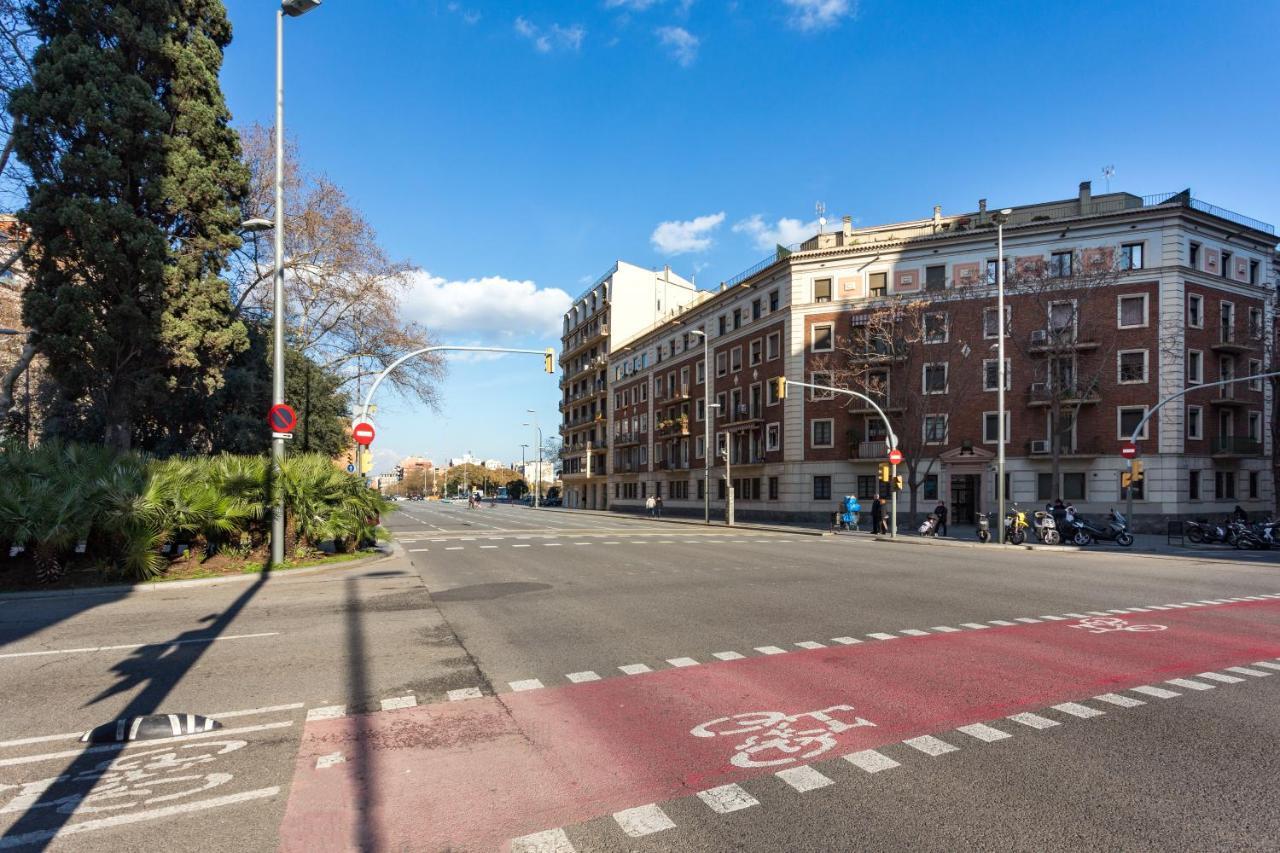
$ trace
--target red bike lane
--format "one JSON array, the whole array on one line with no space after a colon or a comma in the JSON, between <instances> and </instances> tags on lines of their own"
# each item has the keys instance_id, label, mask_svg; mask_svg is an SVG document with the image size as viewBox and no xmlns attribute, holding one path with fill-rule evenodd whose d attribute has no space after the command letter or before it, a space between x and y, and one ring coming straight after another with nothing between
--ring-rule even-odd
<instances>
[{"instance_id":1,"label":"red bike lane","mask_svg":"<svg viewBox=\"0 0 1280 853\"><path fill-rule=\"evenodd\" d=\"M804 764L1107 692L1280 656L1280 600L1124 615L1129 624L1164 624L1164 631L1094 633L1073 626L1076 620L893 639L730 661L307 724L281 834L283 851L346 850L375 842L385 849L496 849L513 838ZM805 713L852 705L832 715L847 722L859 717L870 723L828 734L832 748L810 758L763 766L741 766L732 762L748 735L698 737L690 732L708 721L753 712ZM342 761L317 769L317 758L337 753ZM766 750L752 758L780 761L786 755ZM813 728L806 716L796 728Z\"/></svg>"}]
</instances>

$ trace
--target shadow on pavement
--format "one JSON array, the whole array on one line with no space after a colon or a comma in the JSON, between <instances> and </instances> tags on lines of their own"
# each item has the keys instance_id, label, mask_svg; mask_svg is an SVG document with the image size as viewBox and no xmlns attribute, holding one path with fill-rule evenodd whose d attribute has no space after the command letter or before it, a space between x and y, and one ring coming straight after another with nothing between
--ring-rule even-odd
<instances>
[{"instance_id":1,"label":"shadow on pavement","mask_svg":"<svg viewBox=\"0 0 1280 853\"><path fill-rule=\"evenodd\" d=\"M377 830L373 818L373 805L376 801L377 781L371 758L369 715L360 712L368 694L367 658L361 608L357 593L356 579L348 577L346 581L347 677L348 690L347 707L354 715L355 727L352 762L357 783L357 821L358 843L360 851L375 851L379 849Z\"/></svg>"},{"instance_id":2,"label":"shadow on pavement","mask_svg":"<svg viewBox=\"0 0 1280 853\"><path fill-rule=\"evenodd\" d=\"M528 582L495 582L459 587L435 593L431 596L437 601L453 602L491 600L512 595L549 590L553 588L551 584Z\"/></svg>"}]
</instances>

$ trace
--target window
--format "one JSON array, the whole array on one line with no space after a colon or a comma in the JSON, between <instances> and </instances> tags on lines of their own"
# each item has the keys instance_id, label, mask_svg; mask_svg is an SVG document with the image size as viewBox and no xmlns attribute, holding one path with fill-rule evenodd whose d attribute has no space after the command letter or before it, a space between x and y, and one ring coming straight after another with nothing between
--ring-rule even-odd
<instances>
[{"instance_id":1,"label":"window","mask_svg":"<svg viewBox=\"0 0 1280 853\"><path fill-rule=\"evenodd\" d=\"M779 478L776 476L772 476L768 478L768 500L777 500L779 497Z\"/></svg>"},{"instance_id":2,"label":"window","mask_svg":"<svg viewBox=\"0 0 1280 853\"><path fill-rule=\"evenodd\" d=\"M922 484L923 498L925 501L929 502L938 500L938 475L930 474L925 477Z\"/></svg>"},{"instance_id":3,"label":"window","mask_svg":"<svg viewBox=\"0 0 1280 853\"><path fill-rule=\"evenodd\" d=\"M1218 500L1231 500L1235 499L1236 484L1235 471L1215 471L1215 498Z\"/></svg>"},{"instance_id":4,"label":"window","mask_svg":"<svg viewBox=\"0 0 1280 853\"><path fill-rule=\"evenodd\" d=\"M833 328L831 323L814 325L811 330L811 352L829 352L833 350Z\"/></svg>"},{"instance_id":5,"label":"window","mask_svg":"<svg viewBox=\"0 0 1280 853\"><path fill-rule=\"evenodd\" d=\"M1198 470L1192 470L1188 472L1188 496L1189 500L1196 501L1200 500L1200 478L1201 472Z\"/></svg>"},{"instance_id":6,"label":"window","mask_svg":"<svg viewBox=\"0 0 1280 853\"><path fill-rule=\"evenodd\" d=\"M723 352L716 353L716 375L719 377L725 376L728 372L727 363L727 354Z\"/></svg>"},{"instance_id":7,"label":"window","mask_svg":"<svg viewBox=\"0 0 1280 853\"><path fill-rule=\"evenodd\" d=\"M1050 277L1059 278L1066 278L1071 276L1072 272L1072 267L1073 253L1069 251L1063 252L1055 252L1051 254L1049 266L1049 273Z\"/></svg>"},{"instance_id":8,"label":"window","mask_svg":"<svg viewBox=\"0 0 1280 853\"><path fill-rule=\"evenodd\" d=\"M831 477L827 475L819 475L813 477L813 500L829 500L831 497Z\"/></svg>"},{"instance_id":9,"label":"window","mask_svg":"<svg viewBox=\"0 0 1280 853\"><path fill-rule=\"evenodd\" d=\"M695 370L695 380L696 384L705 384L705 361L701 360L696 363Z\"/></svg>"},{"instance_id":10,"label":"window","mask_svg":"<svg viewBox=\"0 0 1280 853\"><path fill-rule=\"evenodd\" d=\"M717 491L718 492L717 497L720 500L725 500L726 496L726 481L722 478L717 481L718 486Z\"/></svg>"},{"instance_id":11,"label":"window","mask_svg":"<svg viewBox=\"0 0 1280 853\"><path fill-rule=\"evenodd\" d=\"M1052 486L1053 477L1052 473L1037 473L1037 501L1050 501L1054 498Z\"/></svg>"},{"instance_id":12,"label":"window","mask_svg":"<svg viewBox=\"0 0 1280 853\"><path fill-rule=\"evenodd\" d=\"M936 344L945 343L948 339L948 315L944 312L933 312L924 315L923 342L927 344Z\"/></svg>"},{"instance_id":13,"label":"window","mask_svg":"<svg viewBox=\"0 0 1280 853\"><path fill-rule=\"evenodd\" d=\"M1201 244L1193 241L1189 243L1189 266L1199 269Z\"/></svg>"},{"instance_id":14,"label":"window","mask_svg":"<svg viewBox=\"0 0 1280 853\"><path fill-rule=\"evenodd\" d=\"M766 451L776 451L780 449L780 423L771 423L766 426L765 443L765 447Z\"/></svg>"},{"instance_id":15,"label":"window","mask_svg":"<svg viewBox=\"0 0 1280 853\"><path fill-rule=\"evenodd\" d=\"M983 412L983 443L994 444L998 443L999 417L999 412ZM1011 430L1010 411L1005 411L1005 444L1009 444Z\"/></svg>"},{"instance_id":16,"label":"window","mask_svg":"<svg viewBox=\"0 0 1280 853\"><path fill-rule=\"evenodd\" d=\"M742 366L742 350L741 346L734 346L730 352L730 372L737 372L741 370Z\"/></svg>"},{"instance_id":17,"label":"window","mask_svg":"<svg viewBox=\"0 0 1280 853\"><path fill-rule=\"evenodd\" d=\"M1147 382L1147 370L1148 350L1124 350L1117 353L1118 375L1118 383L1123 384L1134 384Z\"/></svg>"},{"instance_id":18,"label":"window","mask_svg":"<svg viewBox=\"0 0 1280 853\"><path fill-rule=\"evenodd\" d=\"M717 407L716 416L717 419L726 417L728 413L727 410L727 397L725 392L719 392L716 396L716 403Z\"/></svg>"},{"instance_id":19,"label":"window","mask_svg":"<svg viewBox=\"0 0 1280 853\"><path fill-rule=\"evenodd\" d=\"M995 258L991 258L986 260L986 275L985 282L989 285L994 285L998 284L999 270L999 260Z\"/></svg>"},{"instance_id":20,"label":"window","mask_svg":"<svg viewBox=\"0 0 1280 853\"><path fill-rule=\"evenodd\" d=\"M766 337L766 360L774 360L780 356L780 332L773 332Z\"/></svg>"},{"instance_id":21,"label":"window","mask_svg":"<svg viewBox=\"0 0 1280 853\"><path fill-rule=\"evenodd\" d=\"M832 374L828 372L815 372L811 374L810 382L814 385L832 386ZM811 389L811 400L826 400L833 399L835 395L834 392L825 390Z\"/></svg>"},{"instance_id":22,"label":"window","mask_svg":"<svg viewBox=\"0 0 1280 853\"><path fill-rule=\"evenodd\" d=\"M771 381L765 384L765 406L773 406L779 404L779 398L777 397L774 383Z\"/></svg>"},{"instance_id":23,"label":"window","mask_svg":"<svg viewBox=\"0 0 1280 853\"><path fill-rule=\"evenodd\" d=\"M1262 437L1262 413L1259 411L1250 411L1248 414L1248 438L1253 441L1260 442Z\"/></svg>"},{"instance_id":24,"label":"window","mask_svg":"<svg viewBox=\"0 0 1280 853\"><path fill-rule=\"evenodd\" d=\"M1144 243L1131 243L1127 244L1122 244L1120 255L1120 268L1123 270L1133 270L1142 269L1144 265L1143 260Z\"/></svg>"},{"instance_id":25,"label":"window","mask_svg":"<svg viewBox=\"0 0 1280 853\"><path fill-rule=\"evenodd\" d=\"M763 304L762 299L758 297L752 301L751 306L752 320L758 320L762 317L763 311Z\"/></svg>"},{"instance_id":26,"label":"window","mask_svg":"<svg viewBox=\"0 0 1280 853\"><path fill-rule=\"evenodd\" d=\"M928 394L945 394L947 390L947 363L933 363L923 365L923 393Z\"/></svg>"},{"instance_id":27,"label":"window","mask_svg":"<svg viewBox=\"0 0 1280 853\"><path fill-rule=\"evenodd\" d=\"M1234 304L1223 300L1220 304L1220 342L1225 343L1229 343L1234 342Z\"/></svg>"},{"instance_id":28,"label":"window","mask_svg":"<svg viewBox=\"0 0 1280 853\"><path fill-rule=\"evenodd\" d=\"M749 347L749 365L755 366L761 363L763 359L763 342L760 338L750 342Z\"/></svg>"},{"instance_id":29,"label":"window","mask_svg":"<svg viewBox=\"0 0 1280 853\"><path fill-rule=\"evenodd\" d=\"M1259 496L1259 471L1248 471L1248 497L1251 499L1257 499Z\"/></svg>"},{"instance_id":30,"label":"window","mask_svg":"<svg viewBox=\"0 0 1280 853\"><path fill-rule=\"evenodd\" d=\"M1198 440L1203 438L1203 414L1202 407L1198 406L1188 406L1186 410L1186 438L1190 440Z\"/></svg>"},{"instance_id":31,"label":"window","mask_svg":"<svg viewBox=\"0 0 1280 853\"><path fill-rule=\"evenodd\" d=\"M1123 440L1131 437L1134 430L1148 410L1145 406L1123 406L1117 408L1118 430L1118 438ZM1150 427L1150 422L1143 425L1143 430L1137 437L1145 440Z\"/></svg>"},{"instance_id":32,"label":"window","mask_svg":"<svg viewBox=\"0 0 1280 853\"><path fill-rule=\"evenodd\" d=\"M945 265L926 266L926 274L925 287L926 291L940 291L945 289Z\"/></svg>"},{"instance_id":33,"label":"window","mask_svg":"<svg viewBox=\"0 0 1280 853\"><path fill-rule=\"evenodd\" d=\"M816 419L811 421L811 446L815 448L827 448L833 446L833 419Z\"/></svg>"},{"instance_id":34,"label":"window","mask_svg":"<svg viewBox=\"0 0 1280 853\"><path fill-rule=\"evenodd\" d=\"M983 339L997 339L999 335L999 331L997 317L998 307L985 308L983 314ZM1005 333L1008 337L1010 327L1011 317L1011 306L1005 305Z\"/></svg>"},{"instance_id":35,"label":"window","mask_svg":"<svg viewBox=\"0 0 1280 853\"><path fill-rule=\"evenodd\" d=\"M1221 254L1221 264L1219 272L1221 277L1226 278L1230 277L1230 265L1232 257L1232 252L1224 250Z\"/></svg>"},{"instance_id":36,"label":"window","mask_svg":"<svg viewBox=\"0 0 1280 853\"><path fill-rule=\"evenodd\" d=\"M1051 303L1048 307L1049 332L1056 340L1074 340L1076 321L1076 305L1074 301L1058 301Z\"/></svg>"},{"instance_id":37,"label":"window","mask_svg":"<svg viewBox=\"0 0 1280 853\"><path fill-rule=\"evenodd\" d=\"M743 317L741 308L735 308L733 311L733 329L736 330L740 329L742 324L742 317Z\"/></svg>"},{"instance_id":38,"label":"window","mask_svg":"<svg viewBox=\"0 0 1280 853\"><path fill-rule=\"evenodd\" d=\"M727 318L725 315L721 315L718 319L718 334L722 336L726 334L728 330L727 325Z\"/></svg>"},{"instance_id":39,"label":"window","mask_svg":"<svg viewBox=\"0 0 1280 853\"><path fill-rule=\"evenodd\" d=\"M1145 294L1118 296L1118 328L1132 328L1145 327L1147 323L1147 298Z\"/></svg>"},{"instance_id":40,"label":"window","mask_svg":"<svg viewBox=\"0 0 1280 853\"><path fill-rule=\"evenodd\" d=\"M1257 307L1250 307L1248 317L1248 327L1250 339L1259 340L1263 337L1263 317L1261 308Z\"/></svg>"},{"instance_id":41,"label":"window","mask_svg":"<svg viewBox=\"0 0 1280 853\"><path fill-rule=\"evenodd\" d=\"M1254 359L1248 359L1248 375L1252 376L1260 374L1263 370L1261 361ZM1248 389L1254 391L1263 391L1263 379L1254 379L1248 381Z\"/></svg>"},{"instance_id":42,"label":"window","mask_svg":"<svg viewBox=\"0 0 1280 853\"><path fill-rule=\"evenodd\" d=\"M869 295L871 298L884 297L887 295L887 272L877 272L869 274Z\"/></svg>"},{"instance_id":43,"label":"window","mask_svg":"<svg viewBox=\"0 0 1280 853\"><path fill-rule=\"evenodd\" d=\"M1086 501L1086 475L1082 472L1063 472L1062 477L1062 497L1068 501Z\"/></svg>"},{"instance_id":44,"label":"window","mask_svg":"<svg viewBox=\"0 0 1280 853\"><path fill-rule=\"evenodd\" d=\"M1195 328L1203 328L1203 296L1196 294L1189 294L1187 297L1186 316L1186 323L1188 327Z\"/></svg>"},{"instance_id":45,"label":"window","mask_svg":"<svg viewBox=\"0 0 1280 853\"><path fill-rule=\"evenodd\" d=\"M780 291L775 289L769 293L769 308L770 312L775 312L779 310L780 302Z\"/></svg>"},{"instance_id":46,"label":"window","mask_svg":"<svg viewBox=\"0 0 1280 853\"><path fill-rule=\"evenodd\" d=\"M998 359L983 359L983 385L984 391L997 391L999 386ZM1011 390L1011 359L1005 358L1005 391Z\"/></svg>"},{"instance_id":47,"label":"window","mask_svg":"<svg viewBox=\"0 0 1280 853\"><path fill-rule=\"evenodd\" d=\"M1255 259L1251 259L1249 262L1248 280L1250 284L1258 284L1259 269L1260 267L1259 261ZM1251 479L1255 474L1251 472Z\"/></svg>"},{"instance_id":48,"label":"window","mask_svg":"<svg viewBox=\"0 0 1280 853\"><path fill-rule=\"evenodd\" d=\"M695 457L700 459L705 457L705 450L706 448L704 436L697 436L695 440Z\"/></svg>"},{"instance_id":49,"label":"window","mask_svg":"<svg viewBox=\"0 0 1280 853\"><path fill-rule=\"evenodd\" d=\"M639 401L643 402L647 401L648 391L648 383L646 382L638 385L639 395Z\"/></svg>"},{"instance_id":50,"label":"window","mask_svg":"<svg viewBox=\"0 0 1280 853\"><path fill-rule=\"evenodd\" d=\"M877 477L873 475L858 475L856 479L856 496L860 499L870 499L876 497L878 490L877 481Z\"/></svg>"},{"instance_id":51,"label":"window","mask_svg":"<svg viewBox=\"0 0 1280 853\"><path fill-rule=\"evenodd\" d=\"M818 279L814 281L814 301L820 303L830 302L832 295L832 281L829 277L825 279Z\"/></svg>"},{"instance_id":52,"label":"window","mask_svg":"<svg viewBox=\"0 0 1280 853\"><path fill-rule=\"evenodd\" d=\"M695 403L695 422L703 422L705 418L705 398L698 398Z\"/></svg>"},{"instance_id":53,"label":"window","mask_svg":"<svg viewBox=\"0 0 1280 853\"><path fill-rule=\"evenodd\" d=\"M1188 384L1201 384L1203 381L1203 367L1204 361L1202 352L1197 350L1187 350L1187 375L1186 380Z\"/></svg>"},{"instance_id":54,"label":"window","mask_svg":"<svg viewBox=\"0 0 1280 853\"><path fill-rule=\"evenodd\" d=\"M944 414L924 415L924 439L926 444L941 444L947 441L947 426L948 416Z\"/></svg>"}]
</instances>

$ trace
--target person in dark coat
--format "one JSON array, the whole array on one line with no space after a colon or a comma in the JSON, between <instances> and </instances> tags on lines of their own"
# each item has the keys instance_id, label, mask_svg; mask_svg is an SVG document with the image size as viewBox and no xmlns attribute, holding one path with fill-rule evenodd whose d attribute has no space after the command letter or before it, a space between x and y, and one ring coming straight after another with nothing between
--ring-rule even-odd
<instances>
[{"instance_id":1,"label":"person in dark coat","mask_svg":"<svg viewBox=\"0 0 1280 853\"><path fill-rule=\"evenodd\" d=\"M872 532L878 535L885 532L883 499L878 496L874 500L872 506Z\"/></svg>"},{"instance_id":2,"label":"person in dark coat","mask_svg":"<svg viewBox=\"0 0 1280 853\"><path fill-rule=\"evenodd\" d=\"M938 535L944 536L947 535L947 525L948 513L947 508L944 502L940 500L934 510L934 513L937 518L937 525L936 530Z\"/></svg>"}]
</instances>

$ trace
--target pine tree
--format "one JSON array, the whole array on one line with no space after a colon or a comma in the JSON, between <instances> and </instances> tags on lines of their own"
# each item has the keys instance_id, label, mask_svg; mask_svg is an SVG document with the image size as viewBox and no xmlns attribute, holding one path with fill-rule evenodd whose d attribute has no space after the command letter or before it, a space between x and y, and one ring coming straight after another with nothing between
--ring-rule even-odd
<instances>
[{"instance_id":1,"label":"pine tree","mask_svg":"<svg viewBox=\"0 0 1280 853\"><path fill-rule=\"evenodd\" d=\"M247 345L244 326L233 320L222 272L228 255L238 244L236 230L247 178L217 78L231 30L221 0L35 0L29 16L40 40L31 83L13 95L17 153L33 174L22 219L31 227L37 246L23 313L60 393L50 430L126 448L135 443L161 450L201 449L209 444L199 404L221 387L225 365Z\"/></svg>"}]
</instances>

